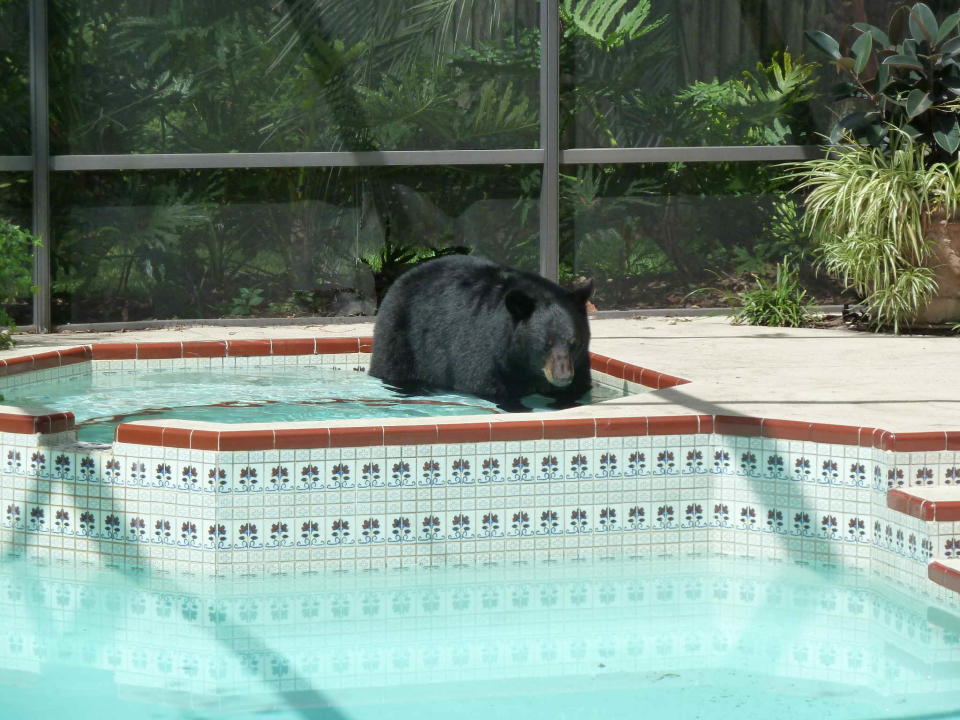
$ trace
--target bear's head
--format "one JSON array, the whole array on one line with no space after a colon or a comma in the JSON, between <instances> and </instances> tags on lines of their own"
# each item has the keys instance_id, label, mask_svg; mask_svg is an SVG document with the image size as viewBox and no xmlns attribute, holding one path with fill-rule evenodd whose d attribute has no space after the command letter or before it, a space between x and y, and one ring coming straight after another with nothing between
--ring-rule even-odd
<instances>
[{"instance_id":1,"label":"bear's head","mask_svg":"<svg viewBox=\"0 0 960 720\"><path fill-rule=\"evenodd\" d=\"M510 355L511 363L523 365L531 375L543 380L552 388L565 389L573 383L578 370L588 372L589 363L588 352L590 333L586 313L586 304L592 292L592 282L568 292L551 283L542 286L521 284L509 290L503 298L514 325Z\"/></svg>"}]
</instances>

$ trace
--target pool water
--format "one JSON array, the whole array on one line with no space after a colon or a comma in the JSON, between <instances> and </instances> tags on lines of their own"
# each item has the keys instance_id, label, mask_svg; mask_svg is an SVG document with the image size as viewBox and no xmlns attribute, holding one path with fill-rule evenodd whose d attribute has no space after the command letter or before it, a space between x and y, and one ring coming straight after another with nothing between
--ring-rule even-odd
<instances>
[{"instance_id":1,"label":"pool water","mask_svg":"<svg viewBox=\"0 0 960 720\"><path fill-rule=\"evenodd\" d=\"M365 373L309 365L289 366L267 365L242 368L194 371L157 369L99 372L22 386L3 391L5 404L73 411L80 441L111 443L117 423L139 420L171 418L225 423L336 420L378 417L416 417L483 414L501 412L494 402L456 393L407 396ZM594 402L619 396L614 390L597 386L582 402ZM530 408L548 409L547 399L532 397L524 400Z\"/></svg>"},{"instance_id":2,"label":"pool water","mask_svg":"<svg viewBox=\"0 0 960 720\"><path fill-rule=\"evenodd\" d=\"M199 720L205 718L391 720L435 718L623 718L847 720L873 718L960 718L960 620L922 597L901 595L867 577L812 567L725 558L688 558L664 561L638 560L416 570L214 581L113 570L95 565L38 566L21 559L0 564L0 685L5 685L0 717L151 718Z\"/></svg>"}]
</instances>

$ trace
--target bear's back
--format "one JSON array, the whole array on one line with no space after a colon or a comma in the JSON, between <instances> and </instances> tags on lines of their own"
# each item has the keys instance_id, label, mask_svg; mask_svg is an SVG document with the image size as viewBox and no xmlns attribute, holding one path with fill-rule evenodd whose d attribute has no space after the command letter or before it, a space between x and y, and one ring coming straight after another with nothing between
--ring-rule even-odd
<instances>
[{"instance_id":1,"label":"bear's back","mask_svg":"<svg viewBox=\"0 0 960 720\"><path fill-rule=\"evenodd\" d=\"M505 267L481 258L457 255L428 261L402 275L387 292L378 312L370 374L402 388L422 385L449 388L482 396L510 396L522 387L531 392L541 374L542 357L531 361L531 341L539 354L544 338L536 335L556 325L573 328L581 315L585 336L589 337L583 306L577 307L567 292L537 275ZM535 322L519 324L508 307L507 295L517 290L536 314Z\"/></svg>"},{"instance_id":2,"label":"bear's back","mask_svg":"<svg viewBox=\"0 0 960 720\"><path fill-rule=\"evenodd\" d=\"M374 351L369 373L400 387L422 384L461 389L480 395L494 394L497 388L491 386L496 372L497 349L509 344L510 318L502 300L516 272L483 259L457 255L428 261L403 274L389 289L378 312L375 329Z\"/></svg>"}]
</instances>

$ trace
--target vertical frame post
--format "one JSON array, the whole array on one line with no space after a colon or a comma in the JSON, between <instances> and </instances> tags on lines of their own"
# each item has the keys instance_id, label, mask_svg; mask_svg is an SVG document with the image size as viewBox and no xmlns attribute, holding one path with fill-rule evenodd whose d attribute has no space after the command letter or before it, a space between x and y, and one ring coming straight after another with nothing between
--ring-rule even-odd
<instances>
[{"instance_id":1,"label":"vertical frame post","mask_svg":"<svg viewBox=\"0 0 960 720\"><path fill-rule=\"evenodd\" d=\"M33 300L33 322L37 333L49 332L51 325L50 227L49 94L48 71L48 39L47 0L30 0L29 12L30 24L30 86L31 108L31 135L33 170L33 194L32 233L41 239L42 244L34 249L33 282L37 288Z\"/></svg>"},{"instance_id":2,"label":"vertical frame post","mask_svg":"<svg viewBox=\"0 0 960 720\"><path fill-rule=\"evenodd\" d=\"M540 248L540 275L557 282L559 275L559 172L560 156L559 117L560 37L559 0L540 0L541 57L540 88L540 142L543 153L542 179L539 216Z\"/></svg>"}]
</instances>

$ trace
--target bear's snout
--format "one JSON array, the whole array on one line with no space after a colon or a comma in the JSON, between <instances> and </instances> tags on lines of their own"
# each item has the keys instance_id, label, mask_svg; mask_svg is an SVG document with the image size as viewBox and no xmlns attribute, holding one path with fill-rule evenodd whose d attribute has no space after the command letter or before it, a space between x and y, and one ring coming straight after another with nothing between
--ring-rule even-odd
<instances>
[{"instance_id":1,"label":"bear's snout","mask_svg":"<svg viewBox=\"0 0 960 720\"><path fill-rule=\"evenodd\" d=\"M543 370L545 376L550 384L561 388L570 385L574 378L574 367L572 358L569 351L565 348L557 346L551 350L546 359Z\"/></svg>"}]
</instances>

